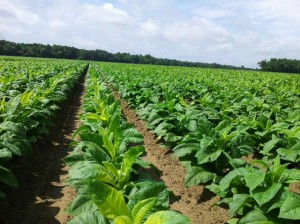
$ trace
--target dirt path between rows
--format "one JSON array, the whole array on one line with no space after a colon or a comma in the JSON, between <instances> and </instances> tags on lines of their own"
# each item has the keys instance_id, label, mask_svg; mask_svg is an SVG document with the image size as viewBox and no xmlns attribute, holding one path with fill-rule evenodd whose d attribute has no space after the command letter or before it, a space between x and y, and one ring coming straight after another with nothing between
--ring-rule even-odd
<instances>
[{"instance_id":1,"label":"dirt path between rows","mask_svg":"<svg viewBox=\"0 0 300 224\"><path fill-rule=\"evenodd\" d=\"M178 211L186 215L192 219L192 223L197 224L218 224L225 223L229 219L227 210L219 207L210 208L214 203L218 201L218 197L215 196L209 191L202 186L185 187L184 184L185 170L178 159L174 158L173 153L170 153L170 150L160 147L156 135L151 131L147 129L147 123L141 120L138 116L129 106L125 100L121 98L122 110L129 122L134 124L136 129L141 132L144 138L144 143L146 151L146 155L142 158L146 161L150 162L159 169L161 174L160 178L164 181L167 187L172 190L178 200L171 204L171 209ZM114 91L115 98L120 99L120 95Z\"/></svg>"},{"instance_id":2,"label":"dirt path between rows","mask_svg":"<svg viewBox=\"0 0 300 224\"><path fill-rule=\"evenodd\" d=\"M68 100L63 103L62 107L58 112L54 122L55 126L49 129L50 135L40 140L33 146L33 151L32 156L22 157L12 162L16 165L15 173L19 182L19 188L15 189L7 189L7 198L0 200L0 224L35 224L39 223L46 224L65 224L70 218L64 211L76 195L75 189L66 186L64 182L67 178L68 168L62 160L68 153L68 145L71 141L72 135L80 125L79 116L81 112L80 108L83 100L84 92L84 79L84 75L74 87L69 95Z\"/></svg>"},{"instance_id":3,"label":"dirt path between rows","mask_svg":"<svg viewBox=\"0 0 300 224\"><path fill-rule=\"evenodd\" d=\"M64 103L55 120L56 126L50 129L50 136L40 140L34 145L32 156L23 157L13 161L16 166L15 172L20 185L18 189L7 188L7 198L0 201L0 224L34 224L38 223L49 224L65 224L71 219L64 211L68 204L72 201L76 194L75 190L64 184L68 174L68 168L62 160L68 153L68 145L71 141L72 135L80 125L79 116L84 94L84 76L69 94L68 101ZM145 147L147 152L144 159L154 164L159 170L161 174L160 178L164 181L169 189L173 191L178 200L171 203L171 209L176 210L190 217L194 224L218 224L225 223L228 219L227 210L217 207L211 208L211 205L219 199L214 196L202 186L196 186L187 188L183 184L185 174L185 170L178 159L174 159L167 149L161 148L155 135L146 128L146 123L140 119L132 109L127 105L126 101L121 100L123 111L128 121L134 124L137 130L141 132L144 137ZM119 94L115 93L116 98L120 98Z\"/></svg>"}]
</instances>

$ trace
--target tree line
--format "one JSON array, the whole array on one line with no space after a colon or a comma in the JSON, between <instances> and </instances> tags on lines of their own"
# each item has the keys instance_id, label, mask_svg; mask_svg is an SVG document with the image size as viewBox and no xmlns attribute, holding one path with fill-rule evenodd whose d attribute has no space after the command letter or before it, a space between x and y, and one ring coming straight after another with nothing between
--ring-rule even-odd
<instances>
[{"instance_id":1,"label":"tree line","mask_svg":"<svg viewBox=\"0 0 300 224\"><path fill-rule=\"evenodd\" d=\"M283 58L283 59L272 58L268 61L264 60L260 62L258 62L258 64L263 71L279 72L292 73L300 73L300 60L295 60Z\"/></svg>"},{"instance_id":2,"label":"tree line","mask_svg":"<svg viewBox=\"0 0 300 224\"><path fill-rule=\"evenodd\" d=\"M76 59L83 60L88 60L110 62L130 63L143 64L169 65L176 66L200 67L207 68L213 68L236 69L247 69L243 66L239 67L228 65L224 65L216 63L209 63L193 62L174 60L173 59L159 58L154 57L148 54L144 55L134 55L127 53L121 53L119 52L114 54L106 51L97 49L95 50L90 50L80 49L73 47L57 45L48 45L34 43L32 44L17 43L4 40L0 40L0 55L33 57L52 58Z\"/></svg>"}]
</instances>

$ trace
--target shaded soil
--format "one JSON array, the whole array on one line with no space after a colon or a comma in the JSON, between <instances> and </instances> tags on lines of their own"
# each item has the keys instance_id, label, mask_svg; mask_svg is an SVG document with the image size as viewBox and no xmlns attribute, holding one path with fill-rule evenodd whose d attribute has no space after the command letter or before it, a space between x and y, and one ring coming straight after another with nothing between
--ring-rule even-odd
<instances>
[{"instance_id":1,"label":"shaded soil","mask_svg":"<svg viewBox=\"0 0 300 224\"><path fill-rule=\"evenodd\" d=\"M194 224L210 224L225 223L229 219L227 210L219 207L211 207L219 198L202 186L185 187L184 184L185 170L180 161L174 157L172 152L165 148L160 147L159 143L160 141L152 131L148 130L146 122L142 121L138 116L128 105L125 100L121 99L122 109L128 121L129 122L134 124L136 129L142 133L144 138L144 143L146 151L146 155L142 158L145 160L152 163L158 169L161 174L160 179L164 181L166 185L175 195L176 200L171 203L171 209L181 212L191 218ZM118 93L114 92L115 98L121 98Z\"/></svg>"},{"instance_id":2,"label":"shaded soil","mask_svg":"<svg viewBox=\"0 0 300 224\"><path fill-rule=\"evenodd\" d=\"M69 152L68 144L72 141L71 136L80 125L79 116L81 112L80 107L83 101L84 89L83 85L84 81L84 76L72 91L67 102L64 103L55 120L55 126L50 129L50 136L40 139L33 147L33 151L32 156L17 158L13 161L16 167L14 171L16 175L20 185L18 189L8 188L4 190L7 194L7 198L0 201L0 224L33 224L37 223L50 224L67 223L71 218L64 211L76 195L75 189L71 188L64 183L67 178L68 168L62 160ZM137 130L141 132L144 137L145 147L147 152L143 159L152 163L157 167L161 175L159 176L151 169L144 172L152 172L153 176L164 181L169 189L175 194L175 198L171 203L171 209L176 210L190 217L195 224L202 223L208 224L225 223L228 219L227 210L217 207L211 208L212 204L219 200L202 186L186 187L183 185L185 175L185 171L179 160L174 158L168 149L160 147L158 138L150 131L146 127L146 123L140 119L124 100L121 100L123 111L128 121L134 124ZM115 97L119 98L119 94L115 93Z\"/></svg>"},{"instance_id":3,"label":"shaded soil","mask_svg":"<svg viewBox=\"0 0 300 224\"><path fill-rule=\"evenodd\" d=\"M67 206L72 201L76 194L75 190L65 185L64 181L66 180L69 167L65 165L62 159L68 154L68 145L71 141L72 135L80 125L79 116L84 93L84 75L75 86L69 95L67 102L63 103L62 107L58 112L54 122L55 126L50 128L50 135L38 140L33 146L33 152L31 156L17 158L12 162L17 167L14 171L19 182L19 188L15 189L10 188L6 190L7 198L0 200L0 223L9 224L34 224L38 223L49 224L67 223L70 218L64 211Z\"/></svg>"}]
</instances>

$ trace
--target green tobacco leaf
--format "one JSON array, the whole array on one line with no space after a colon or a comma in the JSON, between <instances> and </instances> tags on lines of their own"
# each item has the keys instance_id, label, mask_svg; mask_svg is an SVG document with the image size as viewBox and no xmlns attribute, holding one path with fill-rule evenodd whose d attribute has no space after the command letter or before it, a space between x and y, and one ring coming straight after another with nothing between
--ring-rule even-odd
<instances>
[{"instance_id":1,"label":"green tobacco leaf","mask_svg":"<svg viewBox=\"0 0 300 224\"><path fill-rule=\"evenodd\" d=\"M228 120L224 120L220 122L215 128L215 130L219 132L220 131L224 130L226 128L230 125L230 121Z\"/></svg>"},{"instance_id":2,"label":"green tobacco leaf","mask_svg":"<svg viewBox=\"0 0 300 224\"><path fill-rule=\"evenodd\" d=\"M112 141L109 137L109 135L108 131L103 128L102 128L100 133L102 134L103 140L104 145L112 160L114 161L116 157L118 148L114 146L114 145Z\"/></svg>"},{"instance_id":3,"label":"green tobacco leaf","mask_svg":"<svg viewBox=\"0 0 300 224\"><path fill-rule=\"evenodd\" d=\"M112 116L109 126L109 133L114 133L114 139L122 138L121 137L122 133L120 123L120 118L119 114L114 114L116 115Z\"/></svg>"},{"instance_id":4,"label":"green tobacco leaf","mask_svg":"<svg viewBox=\"0 0 300 224\"><path fill-rule=\"evenodd\" d=\"M177 157L181 157L191 154L192 151L195 151L199 149L200 148L200 144L198 143L183 143L178 145L172 150L175 152L175 153Z\"/></svg>"},{"instance_id":5,"label":"green tobacco leaf","mask_svg":"<svg viewBox=\"0 0 300 224\"><path fill-rule=\"evenodd\" d=\"M208 147L214 143L214 138L210 137L206 137L202 139L201 139L200 143L200 147L202 152L206 150Z\"/></svg>"},{"instance_id":6,"label":"green tobacco leaf","mask_svg":"<svg viewBox=\"0 0 300 224\"><path fill-rule=\"evenodd\" d=\"M266 155L269 154L269 153L281 139L274 135L272 135L272 139L266 143L265 144L262 151L262 154Z\"/></svg>"},{"instance_id":7,"label":"green tobacco leaf","mask_svg":"<svg viewBox=\"0 0 300 224\"><path fill-rule=\"evenodd\" d=\"M289 183L300 182L300 170L294 169L290 170L286 169L282 174L280 181L284 181L285 183Z\"/></svg>"},{"instance_id":8,"label":"green tobacco leaf","mask_svg":"<svg viewBox=\"0 0 300 224\"><path fill-rule=\"evenodd\" d=\"M15 177L12 172L8 169L4 167L0 166L0 182L2 182L12 187L18 187L18 183Z\"/></svg>"},{"instance_id":9,"label":"green tobacco leaf","mask_svg":"<svg viewBox=\"0 0 300 224\"><path fill-rule=\"evenodd\" d=\"M81 126L76 130L72 136L72 140L73 139L80 133L83 132L84 133L92 131L91 130L91 128L87 125L83 125Z\"/></svg>"},{"instance_id":10,"label":"green tobacco leaf","mask_svg":"<svg viewBox=\"0 0 300 224\"><path fill-rule=\"evenodd\" d=\"M287 168L289 164L282 164L284 165L280 165L276 167L274 165L274 182L279 182L279 181L281 178L283 173ZM280 156L276 157L279 158L279 157Z\"/></svg>"},{"instance_id":11,"label":"green tobacco leaf","mask_svg":"<svg viewBox=\"0 0 300 224\"><path fill-rule=\"evenodd\" d=\"M133 208L138 202L148 198L155 197L159 198L158 199L157 205L159 205L159 208L164 209L168 209L169 203L169 193L164 183L162 182L148 181L144 181L142 182L137 184L137 188L131 192L130 192L129 196L129 200L127 204L129 210L132 210Z\"/></svg>"},{"instance_id":12,"label":"green tobacco leaf","mask_svg":"<svg viewBox=\"0 0 300 224\"><path fill-rule=\"evenodd\" d=\"M77 163L73 166L71 168L69 171L69 174L70 178L75 179L85 179L92 178L96 177L99 172L100 169L102 168L100 164L95 163L91 161L82 161Z\"/></svg>"},{"instance_id":13,"label":"green tobacco leaf","mask_svg":"<svg viewBox=\"0 0 300 224\"><path fill-rule=\"evenodd\" d=\"M90 212L94 210L96 210L96 208L92 200L92 197L91 193L88 188L79 188L77 194L77 195L70 205L68 207L66 210L67 213L73 215L78 215L85 212Z\"/></svg>"},{"instance_id":14,"label":"green tobacco leaf","mask_svg":"<svg viewBox=\"0 0 300 224\"><path fill-rule=\"evenodd\" d=\"M133 224L132 219L127 216L120 216L116 217L113 221L113 224Z\"/></svg>"},{"instance_id":15,"label":"green tobacco leaf","mask_svg":"<svg viewBox=\"0 0 300 224\"><path fill-rule=\"evenodd\" d=\"M249 172L246 168L242 167L241 168L235 169L229 172L226 176L222 178L219 184L220 188L221 191L226 192L228 189L231 183L235 178L239 178L244 176L248 174Z\"/></svg>"},{"instance_id":16,"label":"green tobacco leaf","mask_svg":"<svg viewBox=\"0 0 300 224\"><path fill-rule=\"evenodd\" d=\"M213 179L216 175L215 174L204 170L203 168L194 166L187 170L187 174L185 178L185 185L188 186L193 186L197 185L201 183L205 183L206 182Z\"/></svg>"},{"instance_id":17,"label":"green tobacco leaf","mask_svg":"<svg viewBox=\"0 0 300 224\"><path fill-rule=\"evenodd\" d=\"M221 190L219 185L218 185L214 183L211 184L206 186L205 188L209 189L209 190L222 198L224 198L226 196L226 192Z\"/></svg>"},{"instance_id":18,"label":"green tobacco leaf","mask_svg":"<svg viewBox=\"0 0 300 224\"><path fill-rule=\"evenodd\" d=\"M252 196L256 201L259 205L260 206L261 206L266 203L270 201L278 192L282 187L282 184L280 183L274 183L271 187L267 188L263 187L255 188L257 189L253 190L253 194Z\"/></svg>"},{"instance_id":19,"label":"green tobacco leaf","mask_svg":"<svg viewBox=\"0 0 300 224\"><path fill-rule=\"evenodd\" d=\"M69 222L67 223L72 224L110 224L109 220L107 219L96 210L92 212L90 211L86 211L80 214L73 219Z\"/></svg>"},{"instance_id":20,"label":"green tobacco leaf","mask_svg":"<svg viewBox=\"0 0 300 224\"><path fill-rule=\"evenodd\" d=\"M238 218L232 218L226 222L229 224L238 224L239 220Z\"/></svg>"},{"instance_id":21,"label":"green tobacco leaf","mask_svg":"<svg viewBox=\"0 0 300 224\"><path fill-rule=\"evenodd\" d=\"M101 171L100 169L97 177L96 177L97 179L102 181L103 182L111 185L115 187L117 186L116 180L117 176L114 176L109 170L104 167L102 167Z\"/></svg>"},{"instance_id":22,"label":"green tobacco leaf","mask_svg":"<svg viewBox=\"0 0 300 224\"><path fill-rule=\"evenodd\" d=\"M123 131L124 139L126 142L133 143L138 143L143 142L143 137L140 132L133 128L129 128L131 129L127 129Z\"/></svg>"},{"instance_id":23,"label":"green tobacco leaf","mask_svg":"<svg viewBox=\"0 0 300 224\"><path fill-rule=\"evenodd\" d=\"M18 155L22 155L21 149L15 145L7 142L0 142L0 146L2 146L4 148L8 149L14 154Z\"/></svg>"},{"instance_id":24,"label":"green tobacco leaf","mask_svg":"<svg viewBox=\"0 0 300 224\"><path fill-rule=\"evenodd\" d=\"M101 119L101 117L96 113L87 113L85 114L84 114L83 118L86 119L98 121L102 120Z\"/></svg>"},{"instance_id":25,"label":"green tobacco leaf","mask_svg":"<svg viewBox=\"0 0 300 224\"><path fill-rule=\"evenodd\" d=\"M152 131L159 136L165 136L169 129L170 129L174 126L165 122L164 122L160 124L154 129L156 130Z\"/></svg>"},{"instance_id":26,"label":"green tobacco leaf","mask_svg":"<svg viewBox=\"0 0 300 224\"><path fill-rule=\"evenodd\" d=\"M256 173L250 173L245 176L245 179L247 187L249 187L250 191L252 191L257 187L264 181L265 177L265 173L258 172Z\"/></svg>"},{"instance_id":27,"label":"green tobacco leaf","mask_svg":"<svg viewBox=\"0 0 300 224\"><path fill-rule=\"evenodd\" d=\"M236 158L237 159L230 159L229 162L231 166L235 169L242 167L246 164L246 161L245 160ZM223 152L224 154L226 153L224 152Z\"/></svg>"},{"instance_id":28,"label":"green tobacco leaf","mask_svg":"<svg viewBox=\"0 0 300 224\"><path fill-rule=\"evenodd\" d=\"M300 196L296 194L289 194L283 203L280 209L280 212L279 217L281 218L295 220L300 220Z\"/></svg>"},{"instance_id":29,"label":"green tobacco leaf","mask_svg":"<svg viewBox=\"0 0 300 224\"><path fill-rule=\"evenodd\" d=\"M103 143L102 135L95 133L90 132L86 132L84 133L80 133L80 136L81 142L87 142L96 144L98 147L102 147Z\"/></svg>"},{"instance_id":30,"label":"green tobacco leaf","mask_svg":"<svg viewBox=\"0 0 300 224\"><path fill-rule=\"evenodd\" d=\"M90 184L89 188L91 192L93 201L102 215L110 219L113 219L117 217L122 215L130 217L129 216L129 212L123 196L120 192L113 188L108 185L105 184L100 181L95 181Z\"/></svg>"},{"instance_id":31,"label":"green tobacco leaf","mask_svg":"<svg viewBox=\"0 0 300 224\"><path fill-rule=\"evenodd\" d=\"M291 149L291 150L298 151L299 153L300 149L300 142L298 142L294 145L293 146ZM299 133L300 133L300 132L299 131Z\"/></svg>"},{"instance_id":32,"label":"green tobacco leaf","mask_svg":"<svg viewBox=\"0 0 300 224\"><path fill-rule=\"evenodd\" d=\"M293 162L297 162L299 159L300 154L300 150L295 150L283 148L279 148L278 150L277 148L277 153L282 156L283 159Z\"/></svg>"},{"instance_id":33,"label":"green tobacco leaf","mask_svg":"<svg viewBox=\"0 0 300 224\"><path fill-rule=\"evenodd\" d=\"M172 133L167 133L164 138L165 141L168 142L176 142L181 140L182 138L182 136L178 136Z\"/></svg>"},{"instance_id":34,"label":"green tobacco leaf","mask_svg":"<svg viewBox=\"0 0 300 224\"><path fill-rule=\"evenodd\" d=\"M149 216L145 223L143 224L190 224L191 222L191 220L187 217L177 212L173 211L159 211Z\"/></svg>"},{"instance_id":35,"label":"green tobacco leaf","mask_svg":"<svg viewBox=\"0 0 300 224\"><path fill-rule=\"evenodd\" d=\"M136 204L132 210L131 214L131 216L132 214L133 224L138 224L142 223L142 221L153 207L155 206L157 202L157 198L153 197L155 198L149 198L141 201Z\"/></svg>"},{"instance_id":36,"label":"green tobacco leaf","mask_svg":"<svg viewBox=\"0 0 300 224\"><path fill-rule=\"evenodd\" d=\"M257 166L262 167L268 170L269 168L269 166L265 161L261 160L256 159L258 160L252 160L250 163L255 165L259 165Z\"/></svg>"},{"instance_id":37,"label":"green tobacco leaf","mask_svg":"<svg viewBox=\"0 0 300 224\"><path fill-rule=\"evenodd\" d=\"M217 149L219 150L206 150L205 152L199 151L196 153L197 162L199 165L211 162L216 161L222 153L224 151L221 149Z\"/></svg>"},{"instance_id":38,"label":"green tobacco leaf","mask_svg":"<svg viewBox=\"0 0 300 224\"><path fill-rule=\"evenodd\" d=\"M268 219L261 211L257 210L253 210L253 211L248 212L245 216L241 218L241 220L237 223L242 224L276 224Z\"/></svg>"},{"instance_id":39,"label":"green tobacco leaf","mask_svg":"<svg viewBox=\"0 0 300 224\"><path fill-rule=\"evenodd\" d=\"M197 131L197 126L198 128L197 121L196 120L192 120L189 122L188 129L189 131L193 132Z\"/></svg>"},{"instance_id":40,"label":"green tobacco leaf","mask_svg":"<svg viewBox=\"0 0 300 224\"><path fill-rule=\"evenodd\" d=\"M251 197L247 194L235 194L233 195L233 199L230 203L229 201L230 213L230 217L234 216L237 211L243 207L247 202L250 198Z\"/></svg>"},{"instance_id":41,"label":"green tobacco leaf","mask_svg":"<svg viewBox=\"0 0 300 224\"><path fill-rule=\"evenodd\" d=\"M102 162L105 168L112 174L116 177L118 177L118 168L112 163L105 161Z\"/></svg>"},{"instance_id":42,"label":"green tobacco leaf","mask_svg":"<svg viewBox=\"0 0 300 224\"><path fill-rule=\"evenodd\" d=\"M129 173L132 166L136 160L144 151L145 150L143 146L134 146L136 147L132 147L126 152L125 157L124 157L122 162L121 167L122 172L126 174Z\"/></svg>"},{"instance_id":43,"label":"green tobacco leaf","mask_svg":"<svg viewBox=\"0 0 300 224\"><path fill-rule=\"evenodd\" d=\"M23 126L23 125L19 123L15 123L11 121L5 121L1 123L0 124L0 131L3 130L16 134L19 134L23 136L26 134L26 130Z\"/></svg>"},{"instance_id":44,"label":"green tobacco leaf","mask_svg":"<svg viewBox=\"0 0 300 224\"><path fill-rule=\"evenodd\" d=\"M0 149L0 165L3 165L4 164L12 158L12 153L9 149L3 148L4 149Z\"/></svg>"},{"instance_id":45,"label":"green tobacco leaf","mask_svg":"<svg viewBox=\"0 0 300 224\"><path fill-rule=\"evenodd\" d=\"M96 144L92 142L84 141L80 141L74 150L72 154L68 155L64 160L69 166L72 166L81 161L92 161L96 162L100 164L103 161L109 161L110 159L109 155L100 147Z\"/></svg>"}]
</instances>

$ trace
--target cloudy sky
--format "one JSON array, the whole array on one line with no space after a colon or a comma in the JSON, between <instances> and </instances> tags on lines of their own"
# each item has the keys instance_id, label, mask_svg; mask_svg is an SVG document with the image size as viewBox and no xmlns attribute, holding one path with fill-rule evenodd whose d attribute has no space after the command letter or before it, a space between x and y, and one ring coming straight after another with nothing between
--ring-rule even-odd
<instances>
[{"instance_id":1,"label":"cloudy sky","mask_svg":"<svg viewBox=\"0 0 300 224\"><path fill-rule=\"evenodd\" d=\"M150 54L156 57L192 61L227 64L239 66L256 67L258 61L275 57L280 58L284 57L294 59L300 59L300 0L188 0L184 1L178 0L45 0L0 0L0 39L18 42L29 43L58 44L87 49L102 49L113 53L120 52L128 52L134 54Z\"/></svg>"}]
</instances>

